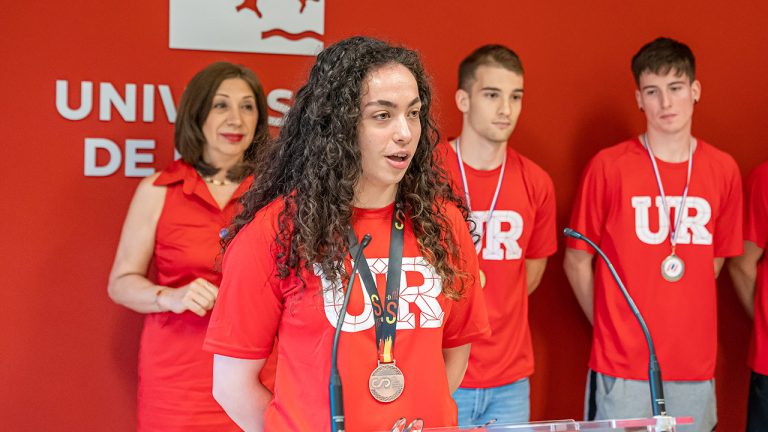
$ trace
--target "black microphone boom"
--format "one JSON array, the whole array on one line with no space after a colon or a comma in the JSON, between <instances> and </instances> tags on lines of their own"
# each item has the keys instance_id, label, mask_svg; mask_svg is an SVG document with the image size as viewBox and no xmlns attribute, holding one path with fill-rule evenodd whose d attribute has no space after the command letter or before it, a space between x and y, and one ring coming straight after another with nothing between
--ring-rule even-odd
<instances>
[{"instance_id":1,"label":"black microphone boom","mask_svg":"<svg viewBox=\"0 0 768 432\"><path fill-rule=\"evenodd\" d=\"M650 355L649 362L649 380L652 411L654 416L667 416L663 388L663 384L660 367L657 358L653 342L648 328L638 308L622 282L613 265L605 254L598 246L585 236L578 232L570 228L565 228L562 233L566 236L583 241L588 244L599 254L606 264L627 302L630 308L640 325L645 337L649 350Z\"/></svg>"},{"instance_id":2,"label":"black microphone boom","mask_svg":"<svg viewBox=\"0 0 768 432\"><path fill-rule=\"evenodd\" d=\"M331 425L332 432L344 432L345 428L345 418L343 404L343 393L341 380L337 365L338 345L339 338L345 317L355 277L362 254L364 248L370 243L371 239L370 234L366 234L361 241L355 254L353 267L350 275L341 310L340 309L334 336L332 348L331 366L329 390Z\"/></svg>"}]
</instances>

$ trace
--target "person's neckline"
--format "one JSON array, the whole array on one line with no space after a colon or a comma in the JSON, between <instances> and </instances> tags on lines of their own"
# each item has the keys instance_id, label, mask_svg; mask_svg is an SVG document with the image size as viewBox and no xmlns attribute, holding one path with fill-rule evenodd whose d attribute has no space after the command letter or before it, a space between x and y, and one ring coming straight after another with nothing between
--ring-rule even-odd
<instances>
[{"instance_id":1,"label":"person's neckline","mask_svg":"<svg viewBox=\"0 0 768 432\"><path fill-rule=\"evenodd\" d=\"M475 150L468 147L474 145L470 142L468 143L466 137L459 136L448 142L449 146L452 150L455 156L458 157L457 148L457 142L461 154L461 158L464 166L478 172L485 172L498 170L501 166L503 162L507 157L509 151L508 147L508 143L499 144L499 148L491 151L498 152L492 156L493 161L478 161ZM491 146L493 144L481 143L479 145Z\"/></svg>"},{"instance_id":2,"label":"person's neckline","mask_svg":"<svg viewBox=\"0 0 768 432\"><path fill-rule=\"evenodd\" d=\"M353 206L352 209L353 213L353 217L358 218L377 218L393 214L395 206L395 200L386 206L375 208L366 208Z\"/></svg>"},{"instance_id":3,"label":"person's neckline","mask_svg":"<svg viewBox=\"0 0 768 432\"><path fill-rule=\"evenodd\" d=\"M659 163L672 166L676 166L688 163L688 158L697 154L700 146L700 141L690 133L685 137L681 138L682 141L687 141L688 145L683 148L679 143L676 147L681 147L676 152L680 154L672 158L665 155L666 152L665 145L659 146L657 141L650 137L647 131L636 137L636 140L640 145L643 151L647 151L643 142L643 137L649 145L655 160ZM693 146L692 152L689 146ZM658 144L655 146L652 144Z\"/></svg>"}]
</instances>

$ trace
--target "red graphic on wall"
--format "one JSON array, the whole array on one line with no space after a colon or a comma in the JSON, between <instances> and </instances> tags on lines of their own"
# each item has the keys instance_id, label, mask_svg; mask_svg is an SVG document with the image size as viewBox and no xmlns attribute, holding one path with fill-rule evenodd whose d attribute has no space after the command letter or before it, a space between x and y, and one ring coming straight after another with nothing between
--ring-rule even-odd
<instances>
[{"instance_id":1,"label":"red graphic on wall","mask_svg":"<svg viewBox=\"0 0 768 432\"><path fill-rule=\"evenodd\" d=\"M258 0L244 0L239 6L235 7L238 12L244 9L249 9L255 12L258 17L262 19L262 14L258 8ZM306 6L307 0L299 0L301 6L299 12L302 14ZM320 0L311 0L317 2Z\"/></svg>"},{"instance_id":2,"label":"red graphic on wall","mask_svg":"<svg viewBox=\"0 0 768 432\"><path fill-rule=\"evenodd\" d=\"M299 33L293 34L281 29L274 29L263 32L262 35L263 39L265 40L272 37L282 37L289 40L294 41L300 40L306 38L322 39L322 36L315 32L311 31L306 31Z\"/></svg>"},{"instance_id":3,"label":"red graphic on wall","mask_svg":"<svg viewBox=\"0 0 768 432\"><path fill-rule=\"evenodd\" d=\"M306 31L298 33L291 33L283 29L277 28L263 31L262 36L263 40L274 37L281 37L293 41L297 41L306 38L311 38L319 40L322 40L322 35L312 31ZM241 4L235 8L239 12L244 9L253 10L259 18L263 18L263 14L258 7L258 0L243 0ZM301 5L298 13L303 13L309 0L298 0ZM310 0L318 3L321 0Z\"/></svg>"}]
</instances>

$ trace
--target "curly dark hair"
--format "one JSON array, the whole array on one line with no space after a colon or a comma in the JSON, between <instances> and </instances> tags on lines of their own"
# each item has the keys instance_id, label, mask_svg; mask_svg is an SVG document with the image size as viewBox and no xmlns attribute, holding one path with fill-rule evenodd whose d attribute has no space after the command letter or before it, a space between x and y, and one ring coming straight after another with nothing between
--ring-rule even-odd
<instances>
[{"instance_id":1,"label":"curly dark hair","mask_svg":"<svg viewBox=\"0 0 768 432\"><path fill-rule=\"evenodd\" d=\"M396 200L411 220L420 251L441 277L443 294L450 299L459 299L463 293L465 276L456 240L443 207L450 202L456 204L469 224L468 210L452 190L446 173L434 158L434 152L439 136L429 112L432 99L429 81L417 53L406 48L393 46L379 40L359 36L342 40L321 52L310 72L308 81L297 93L294 105L287 114L278 138L258 160L256 171L258 178L250 190L242 197L243 211L234 219L234 225L224 243L228 244L237 232L253 219L258 211L277 199L282 199L285 205L278 217L276 242L277 268L279 278L287 278L292 272L299 277L302 266L311 272L313 263L319 263L328 278L348 277L343 265L343 259L348 252L346 234L352 218L354 187L362 175L361 155L357 134L361 113L361 96L363 85L371 72L387 65L400 64L412 73L417 83L421 106L419 117L422 127L417 148L410 165L398 187Z\"/></svg>"}]
</instances>

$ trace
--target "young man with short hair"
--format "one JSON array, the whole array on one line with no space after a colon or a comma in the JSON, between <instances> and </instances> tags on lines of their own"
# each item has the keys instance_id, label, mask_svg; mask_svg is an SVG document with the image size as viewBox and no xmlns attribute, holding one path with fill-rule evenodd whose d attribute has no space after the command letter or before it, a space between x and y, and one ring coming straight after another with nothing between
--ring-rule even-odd
<instances>
[{"instance_id":1,"label":"young man with short hair","mask_svg":"<svg viewBox=\"0 0 768 432\"><path fill-rule=\"evenodd\" d=\"M732 157L691 134L692 114L701 96L701 84L696 80L694 55L685 44L666 38L659 38L643 46L631 61L636 87L636 104L646 117L646 133L599 152L587 165L574 206L570 225L600 246L611 260L644 317L654 341L662 372L668 415L694 417L694 427L678 427L678 431L711 431L717 423L714 377L717 346L716 278L726 257L742 253L741 218L742 198L740 172ZM594 252L583 242L568 238L564 267L578 301L594 329L584 412L587 420L652 416L648 381L648 351L643 333L603 260L594 261Z\"/></svg>"},{"instance_id":2,"label":"young man with short hair","mask_svg":"<svg viewBox=\"0 0 768 432\"><path fill-rule=\"evenodd\" d=\"M479 48L463 60L459 68L459 86L455 98L457 106L463 114L463 124L460 136L439 146L444 168L448 171L456 191L465 198L475 224L476 246L481 268L480 276L493 336L472 344L468 369L460 388L453 394L458 406L460 426L482 424L494 419L502 423L527 422L529 418L529 377L533 372L533 355L528 322L528 295L539 285L548 257L556 251L555 200L553 182L544 170L509 147L508 140L514 129L521 111L523 92L523 69L519 57L509 48L498 45L487 45Z\"/></svg>"},{"instance_id":3,"label":"young man with short hair","mask_svg":"<svg viewBox=\"0 0 768 432\"><path fill-rule=\"evenodd\" d=\"M764 430L768 422L768 304L766 300L768 285L768 261L765 257L765 250L768 246L768 162L764 162L753 171L747 180L745 191L746 210L744 232L744 254L729 261L729 271L738 295L750 316L754 318L754 325L751 340L748 362L751 372L748 403L747 432L758 432Z\"/></svg>"}]
</instances>

